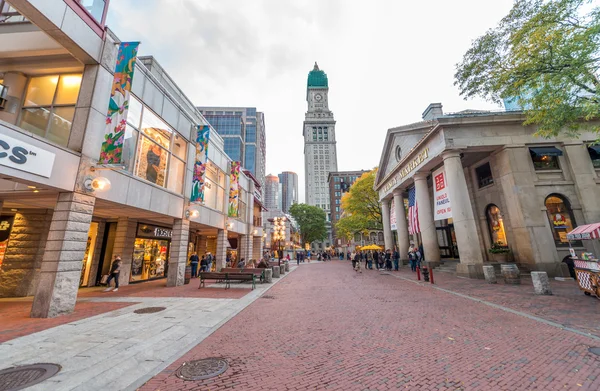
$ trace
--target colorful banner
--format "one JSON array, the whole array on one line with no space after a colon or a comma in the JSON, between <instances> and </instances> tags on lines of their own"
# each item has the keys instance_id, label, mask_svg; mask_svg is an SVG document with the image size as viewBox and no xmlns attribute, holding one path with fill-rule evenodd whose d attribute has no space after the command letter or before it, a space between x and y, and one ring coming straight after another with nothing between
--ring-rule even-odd
<instances>
[{"instance_id":1,"label":"colorful banner","mask_svg":"<svg viewBox=\"0 0 600 391\"><path fill-rule=\"evenodd\" d=\"M239 201L240 187L239 182L240 170L241 162L237 161L233 161L231 164L230 181L229 203L228 212L228 217L239 217Z\"/></svg>"},{"instance_id":2,"label":"colorful banner","mask_svg":"<svg viewBox=\"0 0 600 391\"><path fill-rule=\"evenodd\" d=\"M190 200L192 202L197 202L204 203L205 199L204 187L205 185L205 174L206 168L208 147L210 134L210 127L207 125L196 125L196 149L195 162L192 183L192 190Z\"/></svg>"},{"instance_id":3,"label":"colorful banner","mask_svg":"<svg viewBox=\"0 0 600 391\"><path fill-rule=\"evenodd\" d=\"M99 161L100 164L122 164L122 155L129 103L130 92L132 83L139 42L124 42L120 44L115 70L108 110L106 118L105 134L101 149Z\"/></svg>"},{"instance_id":4,"label":"colorful banner","mask_svg":"<svg viewBox=\"0 0 600 391\"><path fill-rule=\"evenodd\" d=\"M395 200L396 199L392 198L390 210L390 222L391 230L397 230L397 221L396 217Z\"/></svg>"},{"instance_id":5,"label":"colorful banner","mask_svg":"<svg viewBox=\"0 0 600 391\"><path fill-rule=\"evenodd\" d=\"M441 220L445 219L452 218L451 201L449 198L447 184L447 177L445 173L444 167L442 167L433 173L434 191L434 220Z\"/></svg>"}]
</instances>

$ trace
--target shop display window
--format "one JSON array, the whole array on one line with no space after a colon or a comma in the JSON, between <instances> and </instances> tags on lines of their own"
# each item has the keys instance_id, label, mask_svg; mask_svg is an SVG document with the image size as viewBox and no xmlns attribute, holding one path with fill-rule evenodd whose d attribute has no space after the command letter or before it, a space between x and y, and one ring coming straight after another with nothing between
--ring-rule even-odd
<instances>
[{"instance_id":1,"label":"shop display window","mask_svg":"<svg viewBox=\"0 0 600 391\"><path fill-rule=\"evenodd\" d=\"M600 169L600 145L592 145L588 147L588 151L593 165L595 169Z\"/></svg>"},{"instance_id":2,"label":"shop display window","mask_svg":"<svg viewBox=\"0 0 600 391\"><path fill-rule=\"evenodd\" d=\"M567 199L562 196L557 194L554 194L547 197L545 203L547 214L555 242L557 246L568 246L569 242L567 239L567 233L573 230L576 225L570 204ZM581 245L580 241L575 245Z\"/></svg>"},{"instance_id":3,"label":"shop display window","mask_svg":"<svg viewBox=\"0 0 600 391\"><path fill-rule=\"evenodd\" d=\"M486 216L491 239L491 242L503 246L508 246L505 229L502 216L498 207L494 204L490 204L487 208L486 212Z\"/></svg>"},{"instance_id":4,"label":"shop display window","mask_svg":"<svg viewBox=\"0 0 600 391\"><path fill-rule=\"evenodd\" d=\"M166 275L165 270L168 260L169 249L170 241L166 240L137 238L135 242L131 274L131 281L140 281L163 277Z\"/></svg>"},{"instance_id":5,"label":"shop display window","mask_svg":"<svg viewBox=\"0 0 600 391\"><path fill-rule=\"evenodd\" d=\"M82 78L82 74L69 74L65 75L56 75L33 77L29 80L21 114L19 126L24 129L63 146L67 146L75 111L75 107L78 97Z\"/></svg>"},{"instance_id":6,"label":"shop display window","mask_svg":"<svg viewBox=\"0 0 600 391\"><path fill-rule=\"evenodd\" d=\"M490 164L486 163L476 168L475 170L477 177L479 189L490 185L494 183L493 177Z\"/></svg>"},{"instance_id":7,"label":"shop display window","mask_svg":"<svg viewBox=\"0 0 600 391\"><path fill-rule=\"evenodd\" d=\"M534 168L536 171L549 170L558 170L560 169L558 157L562 155L562 151L560 149L553 147L533 147L528 149L530 149L530 153Z\"/></svg>"},{"instance_id":8,"label":"shop display window","mask_svg":"<svg viewBox=\"0 0 600 391\"><path fill-rule=\"evenodd\" d=\"M159 145L143 135L140 140L140 145L138 149L138 158L136 175L148 181L163 187L165 182L167 163L167 158L168 152Z\"/></svg>"}]
</instances>

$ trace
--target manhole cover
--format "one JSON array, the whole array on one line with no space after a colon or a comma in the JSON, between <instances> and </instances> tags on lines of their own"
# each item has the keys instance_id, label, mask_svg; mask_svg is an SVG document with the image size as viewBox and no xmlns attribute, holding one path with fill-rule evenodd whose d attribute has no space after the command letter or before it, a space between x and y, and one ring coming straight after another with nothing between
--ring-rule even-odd
<instances>
[{"instance_id":1,"label":"manhole cover","mask_svg":"<svg viewBox=\"0 0 600 391\"><path fill-rule=\"evenodd\" d=\"M154 313L162 311L166 309L166 307L146 307L134 311L134 313L139 314L145 314Z\"/></svg>"},{"instance_id":2,"label":"manhole cover","mask_svg":"<svg viewBox=\"0 0 600 391\"><path fill-rule=\"evenodd\" d=\"M57 374L61 369L61 365L46 363L39 364L36 364L14 367L6 369L0 371L0 391L14 391L21 390L42 382L47 379Z\"/></svg>"},{"instance_id":3,"label":"manhole cover","mask_svg":"<svg viewBox=\"0 0 600 391\"><path fill-rule=\"evenodd\" d=\"M220 358L209 358L185 362L176 372L176 376L184 380L193 381L202 380L218 376L225 372L229 366L228 362L224 359Z\"/></svg>"},{"instance_id":4,"label":"manhole cover","mask_svg":"<svg viewBox=\"0 0 600 391\"><path fill-rule=\"evenodd\" d=\"M600 356L600 347L590 347L588 350L590 353Z\"/></svg>"},{"instance_id":5,"label":"manhole cover","mask_svg":"<svg viewBox=\"0 0 600 391\"><path fill-rule=\"evenodd\" d=\"M271 295L264 295L262 296L261 297L261 298L266 299L275 299L275 297Z\"/></svg>"}]
</instances>

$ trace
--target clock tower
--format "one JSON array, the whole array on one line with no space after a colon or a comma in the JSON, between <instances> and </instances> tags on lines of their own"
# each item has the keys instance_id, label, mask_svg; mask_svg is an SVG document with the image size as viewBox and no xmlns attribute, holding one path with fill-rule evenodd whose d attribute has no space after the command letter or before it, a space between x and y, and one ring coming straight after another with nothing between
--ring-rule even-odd
<instances>
[{"instance_id":1,"label":"clock tower","mask_svg":"<svg viewBox=\"0 0 600 391\"><path fill-rule=\"evenodd\" d=\"M334 115L329 109L328 92L329 92L327 75L315 64L313 69L308 75L306 98L308 106L303 127L305 167L305 202L310 205L317 206L325 211L328 223L329 239L322 243L318 243L314 249L324 249L332 244L330 221L332 210L335 210L336 205L330 205L328 178L329 172L337 172L337 158Z\"/></svg>"}]
</instances>

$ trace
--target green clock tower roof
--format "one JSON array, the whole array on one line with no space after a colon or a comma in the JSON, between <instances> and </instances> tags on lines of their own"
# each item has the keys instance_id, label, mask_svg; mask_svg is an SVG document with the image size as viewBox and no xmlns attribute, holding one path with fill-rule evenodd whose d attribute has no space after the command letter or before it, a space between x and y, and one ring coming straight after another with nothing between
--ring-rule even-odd
<instances>
[{"instance_id":1,"label":"green clock tower roof","mask_svg":"<svg viewBox=\"0 0 600 391\"><path fill-rule=\"evenodd\" d=\"M325 72L319 69L318 65L315 61L315 64L313 70L309 72L308 77L307 84L307 88L328 88L328 81L327 76Z\"/></svg>"}]
</instances>

